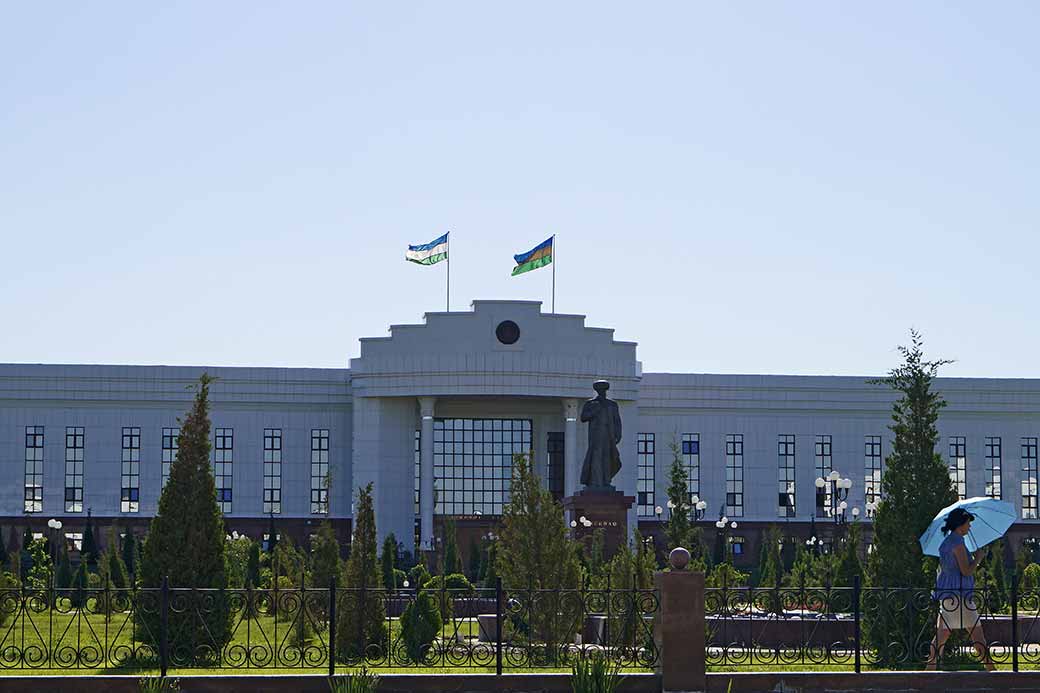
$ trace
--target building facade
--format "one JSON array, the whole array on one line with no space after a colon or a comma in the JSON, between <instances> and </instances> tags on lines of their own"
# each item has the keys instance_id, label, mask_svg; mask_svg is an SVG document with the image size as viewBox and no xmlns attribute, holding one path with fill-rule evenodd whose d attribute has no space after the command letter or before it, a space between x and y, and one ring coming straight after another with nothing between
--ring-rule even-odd
<instances>
[{"instance_id":1,"label":"building facade","mask_svg":"<svg viewBox=\"0 0 1040 693\"><path fill-rule=\"evenodd\" d=\"M191 406L191 386L204 371L218 378L211 388L214 474L228 528L260 539L272 524L304 541L325 518L347 539L356 488L372 483L378 531L423 549L437 549L439 519L454 515L466 542L493 527L508 497L513 454L529 453L546 485L560 498L575 491L587 433L577 414L595 379L608 379L623 420L622 464L614 485L636 498L628 522L653 536L667 517L668 469L677 456L687 468L689 493L708 502L703 525L710 538L720 514L739 524L728 532L738 562L751 560L764 528L778 522L789 536L829 538L835 532L828 496L813 481L835 470L853 482L846 503L869 525L868 503L879 495L884 457L891 453L891 392L860 377L730 375L643 373L634 342L615 341L612 330L586 326L583 316L543 313L538 302L474 301L471 311L426 313L423 324L391 326L388 336L361 340L360 354L345 369L117 366L0 365L0 526L19 533L26 523L42 534L49 518L61 519L70 540L76 541L89 511L100 527L114 523L141 533L155 509L176 448L178 421ZM941 450L962 496L989 495L1011 501L1019 512L1014 541L1031 538L1037 527L1037 442L1040 437L1040 380L948 378L936 384L949 403L940 420Z\"/></svg>"}]
</instances>

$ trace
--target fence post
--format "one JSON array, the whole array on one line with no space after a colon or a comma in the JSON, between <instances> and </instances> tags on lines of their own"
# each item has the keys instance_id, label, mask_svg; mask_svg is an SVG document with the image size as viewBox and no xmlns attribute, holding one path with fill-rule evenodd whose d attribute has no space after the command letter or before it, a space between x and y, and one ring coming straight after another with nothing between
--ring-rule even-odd
<instances>
[{"instance_id":1,"label":"fence post","mask_svg":"<svg viewBox=\"0 0 1040 693\"><path fill-rule=\"evenodd\" d=\"M672 570L668 572L659 571L654 574L654 582L658 593L659 605L655 618L654 634L657 651L656 671L661 677L661 688L665 691L706 691L705 577L703 573L685 570L690 558L689 552L682 547L671 550L669 560Z\"/></svg>"},{"instance_id":2,"label":"fence post","mask_svg":"<svg viewBox=\"0 0 1040 693\"><path fill-rule=\"evenodd\" d=\"M861 575L854 575L853 592L854 637L855 657L855 674L861 673Z\"/></svg>"},{"instance_id":3,"label":"fence post","mask_svg":"<svg viewBox=\"0 0 1040 693\"><path fill-rule=\"evenodd\" d=\"M330 576L329 587L329 601L328 616L329 622L328 655L329 659L328 670L328 675L331 677L335 675L336 637L337 624L336 613L336 576L334 574Z\"/></svg>"},{"instance_id":4,"label":"fence post","mask_svg":"<svg viewBox=\"0 0 1040 693\"><path fill-rule=\"evenodd\" d=\"M502 585L502 578L499 576L496 577L496 675L502 675L503 664L502 647L503 620Z\"/></svg>"},{"instance_id":5,"label":"fence post","mask_svg":"<svg viewBox=\"0 0 1040 693\"><path fill-rule=\"evenodd\" d=\"M1012 640L1012 656L1013 672L1019 672L1019 644L1018 621L1018 573L1016 568L1012 574L1011 587L1011 616L1012 620L1011 624Z\"/></svg>"},{"instance_id":6,"label":"fence post","mask_svg":"<svg viewBox=\"0 0 1040 693\"><path fill-rule=\"evenodd\" d=\"M169 589L168 580L168 576L164 576L161 584L160 605L160 668L162 677L167 676L168 664L168 609L169 605L168 594Z\"/></svg>"}]
</instances>

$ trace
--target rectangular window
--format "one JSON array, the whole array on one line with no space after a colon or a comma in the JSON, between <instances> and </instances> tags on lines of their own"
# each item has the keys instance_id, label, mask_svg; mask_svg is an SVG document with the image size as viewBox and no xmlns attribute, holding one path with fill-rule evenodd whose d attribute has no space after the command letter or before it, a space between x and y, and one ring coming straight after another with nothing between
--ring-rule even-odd
<instances>
[{"instance_id":1,"label":"rectangular window","mask_svg":"<svg viewBox=\"0 0 1040 693\"><path fill-rule=\"evenodd\" d=\"M73 551L77 552L82 550L82 544L83 536L82 532L70 533L72 532L64 534L68 551L73 552Z\"/></svg>"},{"instance_id":2,"label":"rectangular window","mask_svg":"<svg viewBox=\"0 0 1040 693\"><path fill-rule=\"evenodd\" d=\"M744 490L743 438L743 434L726 434L726 514L731 517L742 517L744 508L743 490Z\"/></svg>"},{"instance_id":3,"label":"rectangular window","mask_svg":"<svg viewBox=\"0 0 1040 693\"><path fill-rule=\"evenodd\" d=\"M434 422L433 460L434 468L435 502L434 513L442 515L501 515L503 507L508 500L513 476L513 456L519 454L530 455L532 448L532 425L529 419L458 419L436 418Z\"/></svg>"},{"instance_id":4,"label":"rectangular window","mask_svg":"<svg viewBox=\"0 0 1040 693\"><path fill-rule=\"evenodd\" d=\"M234 445L233 428L216 428L215 433L214 458L214 472L217 496L217 500L222 512L226 514L232 512L233 458L233 449Z\"/></svg>"},{"instance_id":5,"label":"rectangular window","mask_svg":"<svg viewBox=\"0 0 1040 693\"><path fill-rule=\"evenodd\" d=\"M179 428L175 427L164 427L162 430L162 441L161 462L162 488L164 488L170 476L170 467L172 463L176 458L178 448Z\"/></svg>"},{"instance_id":6,"label":"rectangular window","mask_svg":"<svg viewBox=\"0 0 1040 693\"><path fill-rule=\"evenodd\" d=\"M546 445L548 489L556 500L562 500L564 496L565 461L564 442L564 432L548 432Z\"/></svg>"},{"instance_id":7,"label":"rectangular window","mask_svg":"<svg viewBox=\"0 0 1040 693\"><path fill-rule=\"evenodd\" d=\"M415 516L419 517L421 513L421 507L420 503L421 497L421 429L416 429L414 436L414 487L413 491L414 511Z\"/></svg>"},{"instance_id":8,"label":"rectangular window","mask_svg":"<svg viewBox=\"0 0 1040 693\"><path fill-rule=\"evenodd\" d=\"M83 512L83 476L84 454L84 427L66 427L65 460L65 512Z\"/></svg>"},{"instance_id":9,"label":"rectangular window","mask_svg":"<svg viewBox=\"0 0 1040 693\"><path fill-rule=\"evenodd\" d=\"M140 460L141 438L139 427L122 427L121 457L121 486L120 511L124 513L139 513L140 475Z\"/></svg>"},{"instance_id":10,"label":"rectangular window","mask_svg":"<svg viewBox=\"0 0 1040 693\"><path fill-rule=\"evenodd\" d=\"M1000 437L985 437L985 452L986 474L985 495L991 498L997 499L1001 499L1002 495L1001 463L1002 453L1002 442Z\"/></svg>"},{"instance_id":11,"label":"rectangular window","mask_svg":"<svg viewBox=\"0 0 1040 693\"><path fill-rule=\"evenodd\" d=\"M1022 475L1021 487L1022 505L1022 519L1038 519L1038 437L1022 437L1021 442L1021 453Z\"/></svg>"},{"instance_id":12,"label":"rectangular window","mask_svg":"<svg viewBox=\"0 0 1040 693\"><path fill-rule=\"evenodd\" d=\"M44 436L44 426L26 426L25 431L25 450L24 491L24 513L42 512L43 498Z\"/></svg>"},{"instance_id":13,"label":"rectangular window","mask_svg":"<svg viewBox=\"0 0 1040 693\"><path fill-rule=\"evenodd\" d=\"M949 471L950 477L955 486L958 498L962 500L966 498L966 438L962 436L949 437Z\"/></svg>"},{"instance_id":14,"label":"rectangular window","mask_svg":"<svg viewBox=\"0 0 1040 693\"><path fill-rule=\"evenodd\" d=\"M881 436L875 436L867 435L864 439L865 486L864 484L865 503L879 503L881 496L882 466L882 449ZM873 511L867 511L868 518L873 515Z\"/></svg>"},{"instance_id":15,"label":"rectangular window","mask_svg":"<svg viewBox=\"0 0 1040 693\"><path fill-rule=\"evenodd\" d=\"M795 436L790 434L780 434L778 438L778 504L777 511L778 517L787 518L796 517L796 499L795 476L796 463L795 456Z\"/></svg>"},{"instance_id":16,"label":"rectangular window","mask_svg":"<svg viewBox=\"0 0 1040 693\"><path fill-rule=\"evenodd\" d=\"M282 429L264 429L263 436L263 514L281 514L282 446Z\"/></svg>"},{"instance_id":17,"label":"rectangular window","mask_svg":"<svg viewBox=\"0 0 1040 693\"><path fill-rule=\"evenodd\" d=\"M687 476L687 489L688 501L692 503L692 498L700 495L700 469L699 446L699 433L683 433L681 441L681 453Z\"/></svg>"},{"instance_id":18,"label":"rectangular window","mask_svg":"<svg viewBox=\"0 0 1040 693\"><path fill-rule=\"evenodd\" d=\"M328 498L329 478L329 429L311 429L311 480L310 513L315 514L328 514L329 510Z\"/></svg>"},{"instance_id":19,"label":"rectangular window","mask_svg":"<svg viewBox=\"0 0 1040 693\"><path fill-rule=\"evenodd\" d=\"M638 475L637 486L637 515L641 517L653 517L655 506L655 433L637 433L637 442Z\"/></svg>"},{"instance_id":20,"label":"rectangular window","mask_svg":"<svg viewBox=\"0 0 1040 693\"><path fill-rule=\"evenodd\" d=\"M826 479L833 469L832 458L832 437L828 435L816 435L815 440L815 466L816 478L822 478ZM830 491L831 486L829 482L822 488L816 487L816 517L830 517L832 500Z\"/></svg>"}]
</instances>

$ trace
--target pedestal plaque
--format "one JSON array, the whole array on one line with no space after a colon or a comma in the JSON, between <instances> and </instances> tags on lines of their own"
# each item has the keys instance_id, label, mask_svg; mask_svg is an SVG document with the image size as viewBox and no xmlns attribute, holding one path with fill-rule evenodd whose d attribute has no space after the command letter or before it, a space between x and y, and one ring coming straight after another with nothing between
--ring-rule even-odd
<instances>
[{"instance_id":1,"label":"pedestal plaque","mask_svg":"<svg viewBox=\"0 0 1040 693\"><path fill-rule=\"evenodd\" d=\"M591 536L596 529L604 529L604 548L605 558L610 559L622 543L628 541L627 513L635 501L635 496L627 496L616 490L596 490L586 489L564 499L563 503L568 524L572 521L577 521L577 525L572 530L579 541ZM592 523L588 527L579 521L582 516Z\"/></svg>"}]
</instances>

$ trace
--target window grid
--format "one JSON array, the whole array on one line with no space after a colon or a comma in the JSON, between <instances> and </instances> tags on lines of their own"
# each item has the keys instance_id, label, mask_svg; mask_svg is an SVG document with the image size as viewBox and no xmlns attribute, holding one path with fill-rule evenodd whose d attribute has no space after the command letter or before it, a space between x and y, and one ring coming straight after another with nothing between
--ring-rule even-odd
<instances>
[{"instance_id":1,"label":"window grid","mask_svg":"<svg viewBox=\"0 0 1040 693\"><path fill-rule=\"evenodd\" d=\"M414 486L413 491L414 511L414 515L418 517L421 513L421 507L420 503L421 499L421 429L416 429L414 435Z\"/></svg>"},{"instance_id":2,"label":"window grid","mask_svg":"<svg viewBox=\"0 0 1040 693\"><path fill-rule=\"evenodd\" d=\"M232 428L216 428L215 433L214 458L214 473L216 485L217 500L222 512L226 514L232 511L233 458L234 436Z\"/></svg>"},{"instance_id":3,"label":"window grid","mask_svg":"<svg viewBox=\"0 0 1040 693\"><path fill-rule=\"evenodd\" d=\"M795 481L796 449L795 436L791 434L780 434L778 438L778 496L777 517L791 518L796 516L796 492Z\"/></svg>"},{"instance_id":4,"label":"window grid","mask_svg":"<svg viewBox=\"0 0 1040 693\"><path fill-rule=\"evenodd\" d=\"M25 513L42 512L43 498L44 437L44 426L26 426L25 432L24 509Z\"/></svg>"},{"instance_id":5,"label":"window grid","mask_svg":"<svg viewBox=\"0 0 1040 693\"><path fill-rule=\"evenodd\" d=\"M991 498L997 499L1001 499L1002 495L1001 461L1002 455L1002 441L1000 437L985 437L985 454L986 474L985 495Z\"/></svg>"},{"instance_id":6,"label":"window grid","mask_svg":"<svg viewBox=\"0 0 1040 693\"><path fill-rule=\"evenodd\" d=\"M681 440L681 451L682 459L687 475L687 500L692 504L692 497L700 495L700 476L699 433L683 433Z\"/></svg>"},{"instance_id":7,"label":"window grid","mask_svg":"<svg viewBox=\"0 0 1040 693\"><path fill-rule=\"evenodd\" d=\"M264 429L263 436L263 514L281 514L282 446L282 429Z\"/></svg>"},{"instance_id":8,"label":"window grid","mask_svg":"<svg viewBox=\"0 0 1040 693\"><path fill-rule=\"evenodd\" d=\"M744 508L744 475L743 452L743 434L726 434L726 514L731 517L742 517Z\"/></svg>"},{"instance_id":9,"label":"window grid","mask_svg":"<svg viewBox=\"0 0 1040 693\"><path fill-rule=\"evenodd\" d=\"M833 469L832 456L832 437L828 435L816 435L815 440L815 448L814 452L816 477L826 479ZM816 517L830 517L832 512L831 484L827 482L822 489L817 487L815 496L816 502Z\"/></svg>"},{"instance_id":10,"label":"window grid","mask_svg":"<svg viewBox=\"0 0 1040 693\"><path fill-rule=\"evenodd\" d=\"M83 475L84 453L84 427L66 427L65 436L65 512L83 512Z\"/></svg>"},{"instance_id":11,"label":"window grid","mask_svg":"<svg viewBox=\"0 0 1040 693\"><path fill-rule=\"evenodd\" d=\"M548 489L556 500L562 500L564 496L565 462L565 445L564 432L547 432L546 455Z\"/></svg>"},{"instance_id":12,"label":"window grid","mask_svg":"<svg viewBox=\"0 0 1040 693\"><path fill-rule=\"evenodd\" d=\"M178 440L180 431L178 427L163 427L162 432L161 473L162 477L161 484L161 488L164 488L169 478L171 465L176 458L178 449Z\"/></svg>"},{"instance_id":13,"label":"window grid","mask_svg":"<svg viewBox=\"0 0 1040 693\"><path fill-rule=\"evenodd\" d=\"M121 454L121 471L120 512L125 513L139 513L140 477L140 460L141 436L139 427L122 427Z\"/></svg>"},{"instance_id":14,"label":"window grid","mask_svg":"<svg viewBox=\"0 0 1040 693\"><path fill-rule=\"evenodd\" d=\"M1022 437L1021 442L1021 458L1023 477L1021 482L1022 512L1022 519L1038 519L1038 437Z\"/></svg>"},{"instance_id":15,"label":"window grid","mask_svg":"<svg viewBox=\"0 0 1040 693\"><path fill-rule=\"evenodd\" d=\"M966 438L962 436L949 437L949 469L950 477L955 486L958 497L961 501L966 498Z\"/></svg>"},{"instance_id":16,"label":"window grid","mask_svg":"<svg viewBox=\"0 0 1040 693\"><path fill-rule=\"evenodd\" d=\"M637 515L641 517L654 517L655 504L655 433L637 433L637 442L638 475L637 486Z\"/></svg>"},{"instance_id":17,"label":"window grid","mask_svg":"<svg viewBox=\"0 0 1040 693\"><path fill-rule=\"evenodd\" d=\"M881 436L873 436L867 435L864 440L865 470L865 483L864 487L865 503L876 503L880 501L881 495L882 467L882 449ZM867 510L868 517L873 517L873 511Z\"/></svg>"},{"instance_id":18,"label":"window grid","mask_svg":"<svg viewBox=\"0 0 1040 693\"><path fill-rule=\"evenodd\" d=\"M513 456L517 454L530 455L532 447L532 422L525 419L455 419L439 418L434 420L434 456L435 514L446 515L500 515L509 497L513 471Z\"/></svg>"},{"instance_id":19,"label":"window grid","mask_svg":"<svg viewBox=\"0 0 1040 693\"><path fill-rule=\"evenodd\" d=\"M329 429L311 429L311 479L310 512L314 514L328 514L329 510L328 498L329 476Z\"/></svg>"}]
</instances>

